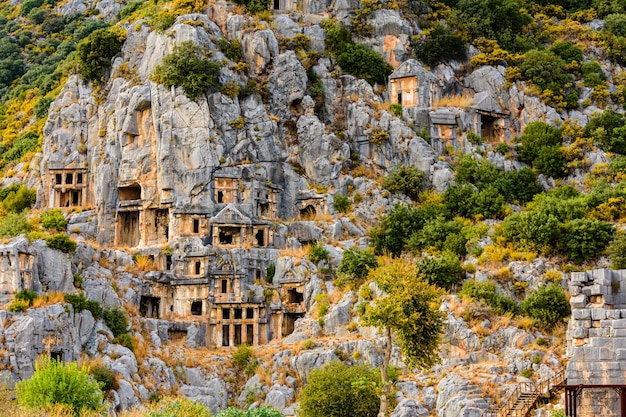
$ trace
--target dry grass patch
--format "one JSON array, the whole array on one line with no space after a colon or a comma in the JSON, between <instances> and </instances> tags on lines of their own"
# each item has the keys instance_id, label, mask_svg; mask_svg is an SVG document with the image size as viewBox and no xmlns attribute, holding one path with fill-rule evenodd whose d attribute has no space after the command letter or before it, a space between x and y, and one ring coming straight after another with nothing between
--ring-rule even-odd
<instances>
[{"instance_id":1,"label":"dry grass patch","mask_svg":"<svg viewBox=\"0 0 626 417\"><path fill-rule=\"evenodd\" d=\"M63 303L64 301L64 294L60 292L47 292L37 297L33 302L32 308L37 308L49 306L54 304Z\"/></svg>"},{"instance_id":2,"label":"dry grass patch","mask_svg":"<svg viewBox=\"0 0 626 417\"><path fill-rule=\"evenodd\" d=\"M470 106L474 104L474 100L472 95L467 93L459 95L457 94L443 97L433 103L432 106L434 108L448 107L465 108Z\"/></svg>"}]
</instances>

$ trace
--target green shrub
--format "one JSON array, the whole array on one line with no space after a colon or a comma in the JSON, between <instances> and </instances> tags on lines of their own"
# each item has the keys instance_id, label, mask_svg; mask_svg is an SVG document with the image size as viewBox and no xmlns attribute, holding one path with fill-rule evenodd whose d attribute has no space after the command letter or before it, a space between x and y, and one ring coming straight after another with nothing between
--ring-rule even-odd
<instances>
[{"instance_id":1,"label":"green shrub","mask_svg":"<svg viewBox=\"0 0 626 417\"><path fill-rule=\"evenodd\" d=\"M372 84L376 83L381 84L385 84L388 76L392 73L393 69L383 58L380 54L364 44L351 44L346 46L345 51L337 56L337 62L343 71L350 74L363 79Z\"/></svg>"},{"instance_id":2,"label":"green shrub","mask_svg":"<svg viewBox=\"0 0 626 417\"><path fill-rule=\"evenodd\" d=\"M533 170L527 167L525 167L519 170L510 171L506 176L507 184L507 194L509 200L522 204L526 203L532 200L534 196L542 192L544 190L537 181L537 176Z\"/></svg>"},{"instance_id":3,"label":"green shrub","mask_svg":"<svg viewBox=\"0 0 626 417\"><path fill-rule=\"evenodd\" d=\"M266 275L266 279L268 283L272 283L275 273L275 264L272 263L268 265Z\"/></svg>"},{"instance_id":4,"label":"green shrub","mask_svg":"<svg viewBox=\"0 0 626 417\"><path fill-rule=\"evenodd\" d=\"M20 10L20 14L23 16L27 16L33 9L38 8L42 6L44 2L44 0L25 0L22 4Z\"/></svg>"},{"instance_id":5,"label":"green shrub","mask_svg":"<svg viewBox=\"0 0 626 417\"><path fill-rule=\"evenodd\" d=\"M307 382L304 386L300 400L300 417L376 417L380 406L380 399L378 395L378 388L380 384L380 372L360 365L348 366L341 362L335 361L312 371Z\"/></svg>"},{"instance_id":6,"label":"green shrub","mask_svg":"<svg viewBox=\"0 0 626 417\"><path fill-rule=\"evenodd\" d=\"M604 25L603 29L608 32L616 36L626 37L626 15L619 13L614 13L606 16Z\"/></svg>"},{"instance_id":7,"label":"green shrub","mask_svg":"<svg viewBox=\"0 0 626 417\"><path fill-rule=\"evenodd\" d=\"M31 231L33 227L31 223L27 219L25 213L9 213L5 218L0 221L0 236L15 237L27 233Z\"/></svg>"},{"instance_id":8,"label":"green shrub","mask_svg":"<svg viewBox=\"0 0 626 417\"><path fill-rule=\"evenodd\" d=\"M32 306L34 301L37 297L37 293L34 291L26 289L25 289L15 293L15 297L14 295L15 300L25 301L29 305L27 306Z\"/></svg>"},{"instance_id":9,"label":"green shrub","mask_svg":"<svg viewBox=\"0 0 626 417\"><path fill-rule=\"evenodd\" d=\"M596 143L604 149L611 152L615 152L621 154L626 154L626 120L623 115L610 109L597 116L593 117L585 127L585 134L593 138Z\"/></svg>"},{"instance_id":10,"label":"green shrub","mask_svg":"<svg viewBox=\"0 0 626 417\"><path fill-rule=\"evenodd\" d=\"M282 417L285 415L279 411L268 406L258 407L252 408L246 411L241 410L231 407L225 410L220 411L215 417Z\"/></svg>"},{"instance_id":11,"label":"green shrub","mask_svg":"<svg viewBox=\"0 0 626 417\"><path fill-rule=\"evenodd\" d=\"M491 307L496 314L515 313L517 312L518 307L516 302L510 298L496 292L496 284L492 281L485 281L481 282L471 279L464 283L459 293L460 297L469 298L476 301L481 301Z\"/></svg>"},{"instance_id":12,"label":"green shrub","mask_svg":"<svg viewBox=\"0 0 626 417\"><path fill-rule=\"evenodd\" d=\"M36 190L28 188L24 185L20 185L16 191L9 192L7 196L3 200L3 204L6 211L10 213L19 213L32 207L36 200Z\"/></svg>"},{"instance_id":13,"label":"green shrub","mask_svg":"<svg viewBox=\"0 0 626 417\"><path fill-rule=\"evenodd\" d=\"M626 269L626 235L622 234L618 234L615 238L610 244L608 250L612 269Z\"/></svg>"},{"instance_id":14,"label":"green shrub","mask_svg":"<svg viewBox=\"0 0 626 417\"><path fill-rule=\"evenodd\" d=\"M423 275L429 283L436 285L442 288L449 289L451 288L463 278L464 272L459 259L456 255L448 251L444 251L441 257L437 258L433 258L427 257L417 263L418 272Z\"/></svg>"},{"instance_id":15,"label":"green shrub","mask_svg":"<svg viewBox=\"0 0 626 417\"><path fill-rule=\"evenodd\" d=\"M185 94L190 100L196 100L199 95L207 92L218 87L219 83L219 75L221 67L221 63L209 60L200 47L196 45L191 41L186 41L175 47L173 53L168 55L163 59L162 64L157 66L152 77L152 80L167 87L178 86L182 87Z\"/></svg>"},{"instance_id":16,"label":"green shrub","mask_svg":"<svg viewBox=\"0 0 626 417\"><path fill-rule=\"evenodd\" d=\"M253 349L247 345L243 344L243 345L238 346L232 357L233 364L238 368L238 370L243 372L247 375L252 375L256 370L259 364L259 360L255 357Z\"/></svg>"},{"instance_id":17,"label":"green shrub","mask_svg":"<svg viewBox=\"0 0 626 417\"><path fill-rule=\"evenodd\" d=\"M185 398L177 398L173 399L162 400L158 403L157 410L149 412L146 417L211 417L212 415L209 409L201 403Z\"/></svg>"},{"instance_id":18,"label":"green shrub","mask_svg":"<svg viewBox=\"0 0 626 417\"><path fill-rule=\"evenodd\" d=\"M330 255L327 249L323 245L316 242L314 245L310 246L308 253L308 257L311 262L317 265L321 261L328 261Z\"/></svg>"},{"instance_id":19,"label":"green shrub","mask_svg":"<svg viewBox=\"0 0 626 417\"><path fill-rule=\"evenodd\" d=\"M130 16L144 4L144 0L135 0L125 4L123 8L118 12L118 20L122 20Z\"/></svg>"},{"instance_id":20,"label":"green shrub","mask_svg":"<svg viewBox=\"0 0 626 417\"><path fill-rule=\"evenodd\" d=\"M497 188L493 187L489 187L472 194L468 203L471 208L470 213L473 215L480 215L486 218L492 218L499 217L502 213L502 208L505 202L505 198Z\"/></svg>"},{"instance_id":21,"label":"green shrub","mask_svg":"<svg viewBox=\"0 0 626 417\"><path fill-rule=\"evenodd\" d=\"M231 41L224 37L222 37L215 42L217 47L222 51L227 58L234 62L239 62L242 58L241 44L239 40L235 38Z\"/></svg>"},{"instance_id":22,"label":"green shrub","mask_svg":"<svg viewBox=\"0 0 626 417\"><path fill-rule=\"evenodd\" d=\"M403 108L401 104L395 103L394 104L390 104L389 109L391 113L399 117L403 116L402 115Z\"/></svg>"},{"instance_id":23,"label":"green shrub","mask_svg":"<svg viewBox=\"0 0 626 417\"><path fill-rule=\"evenodd\" d=\"M77 246L76 242L69 237L66 233L58 233L46 238L46 243L48 247L52 248L57 249L65 253L69 253L71 254L75 252Z\"/></svg>"},{"instance_id":24,"label":"green shrub","mask_svg":"<svg viewBox=\"0 0 626 417\"><path fill-rule=\"evenodd\" d=\"M93 379L99 383L100 387L103 392L107 392L113 390L117 390L119 387L118 381L113 371L108 367L100 365L90 368L89 372Z\"/></svg>"},{"instance_id":25,"label":"green shrub","mask_svg":"<svg viewBox=\"0 0 626 417\"><path fill-rule=\"evenodd\" d=\"M79 312L85 310L90 311L93 317L97 320L103 316L103 310L100 304L96 301L91 300L87 300L84 294L80 293L64 293L64 301L72 305L75 312Z\"/></svg>"},{"instance_id":26,"label":"green shrub","mask_svg":"<svg viewBox=\"0 0 626 417\"><path fill-rule=\"evenodd\" d=\"M352 279L357 280L365 278L368 274L370 269L376 268L378 265L378 261L374 254L367 250L363 250L355 247L353 247L344 251L342 259L339 268L340 273L350 276Z\"/></svg>"},{"instance_id":27,"label":"green shrub","mask_svg":"<svg viewBox=\"0 0 626 417\"><path fill-rule=\"evenodd\" d=\"M524 314L534 319L538 326L546 328L551 328L562 319L570 314L570 306L564 291L558 284L550 284L546 286L540 287L522 302L521 309Z\"/></svg>"},{"instance_id":28,"label":"green shrub","mask_svg":"<svg viewBox=\"0 0 626 417\"><path fill-rule=\"evenodd\" d=\"M244 5L249 12L253 14L259 13L268 10L270 5L270 0L236 0L235 3Z\"/></svg>"},{"instance_id":29,"label":"green shrub","mask_svg":"<svg viewBox=\"0 0 626 417\"><path fill-rule=\"evenodd\" d=\"M424 184L424 174L418 167L402 165L394 168L383 179L382 186L390 192L399 192L404 194L413 200L417 200Z\"/></svg>"},{"instance_id":30,"label":"green shrub","mask_svg":"<svg viewBox=\"0 0 626 417\"><path fill-rule=\"evenodd\" d=\"M561 58L567 64L571 63L575 61L583 64L584 58L582 50L571 42L565 41L567 42L555 42L550 49L551 52Z\"/></svg>"},{"instance_id":31,"label":"green shrub","mask_svg":"<svg viewBox=\"0 0 626 417\"><path fill-rule=\"evenodd\" d=\"M547 175L557 178L565 176L565 166L567 161L561 149L562 143L562 135L559 129L551 126L543 122L531 122L527 126L522 136L516 140L522 144L517 149L521 161L531 164L535 168Z\"/></svg>"},{"instance_id":32,"label":"green shrub","mask_svg":"<svg viewBox=\"0 0 626 417\"><path fill-rule=\"evenodd\" d=\"M345 213L349 212L351 208L351 204L347 196L345 196L341 194L335 194L333 197L333 209L340 213Z\"/></svg>"},{"instance_id":33,"label":"green shrub","mask_svg":"<svg viewBox=\"0 0 626 417\"><path fill-rule=\"evenodd\" d=\"M593 219L576 219L566 223L563 227L563 239L562 239L564 253L574 262L578 264L595 259L607 246L612 239L615 231L614 227L609 223Z\"/></svg>"},{"instance_id":34,"label":"green shrub","mask_svg":"<svg viewBox=\"0 0 626 417\"><path fill-rule=\"evenodd\" d=\"M440 63L452 60L463 61L467 59L467 53L465 44L462 38L454 34L452 30L441 25L436 25L433 29L428 38L418 44L415 48L415 54L417 58L430 66L434 66Z\"/></svg>"},{"instance_id":35,"label":"green shrub","mask_svg":"<svg viewBox=\"0 0 626 417\"><path fill-rule=\"evenodd\" d=\"M120 53L125 37L121 32L116 32L107 28L103 28L95 31L77 45L76 53L79 63L80 73L83 78L88 81L98 81L102 80L107 72L111 67L111 59Z\"/></svg>"},{"instance_id":36,"label":"green shrub","mask_svg":"<svg viewBox=\"0 0 626 417\"><path fill-rule=\"evenodd\" d=\"M383 254L385 251L395 257L399 256L402 252L411 235L416 231L423 227L425 220L424 212L418 207L412 207L405 205L396 204L389 213L383 217L378 226L373 227L370 232L376 254Z\"/></svg>"},{"instance_id":37,"label":"green shrub","mask_svg":"<svg viewBox=\"0 0 626 417\"><path fill-rule=\"evenodd\" d=\"M602 69L597 61L591 61L585 63L581 65L581 71L583 78L585 86L592 88L596 87L602 84L606 80L606 76Z\"/></svg>"},{"instance_id":38,"label":"green shrub","mask_svg":"<svg viewBox=\"0 0 626 417\"><path fill-rule=\"evenodd\" d=\"M114 338L113 342L125 347L131 350L132 351L134 351L134 343L131 335L127 333L123 333L121 334L120 334Z\"/></svg>"},{"instance_id":39,"label":"green shrub","mask_svg":"<svg viewBox=\"0 0 626 417\"><path fill-rule=\"evenodd\" d=\"M408 249L417 255L421 250L433 247L439 250L443 250L445 245L460 256L464 256L465 244L467 240L462 235L462 231L464 227L463 222L458 219L450 220L440 217L427 221L424 225L422 229L414 233L410 238L408 242ZM458 236L462 242L461 247L451 244Z\"/></svg>"},{"instance_id":40,"label":"green shrub","mask_svg":"<svg viewBox=\"0 0 626 417\"><path fill-rule=\"evenodd\" d=\"M129 323L126 315L124 311L118 307L108 309L103 310L103 318L107 326L111 331L116 338L123 334L127 334L129 331Z\"/></svg>"},{"instance_id":41,"label":"green shrub","mask_svg":"<svg viewBox=\"0 0 626 417\"><path fill-rule=\"evenodd\" d=\"M44 211L40 215L40 219L42 227L59 231L65 230L67 222L63 213L64 212L60 209L57 208Z\"/></svg>"},{"instance_id":42,"label":"green shrub","mask_svg":"<svg viewBox=\"0 0 626 417\"><path fill-rule=\"evenodd\" d=\"M10 162L19 160L28 153L36 149L39 145L40 139L39 135L33 132L26 132L18 136L12 144L10 149L3 153L2 158L2 164L5 165Z\"/></svg>"},{"instance_id":43,"label":"green shrub","mask_svg":"<svg viewBox=\"0 0 626 417\"><path fill-rule=\"evenodd\" d=\"M53 360L48 357L42 357L35 365L35 371L32 377L16 384L16 396L19 403L32 408L41 409L57 404L63 404L71 407L77 417L81 414L83 410L97 410L101 408L103 396L98 383L90 377L88 371L85 367L79 368L75 362L65 363Z\"/></svg>"},{"instance_id":44,"label":"green shrub","mask_svg":"<svg viewBox=\"0 0 626 417\"><path fill-rule=\"evenodd\" d=\"M558 220L555 216L538 210L528 212L516 213L509 216L504 220L501 231L504 237L509 241L518 243L522 248L534 250L539 250L552 247L556 245L559 235L560 230Z\"/></svg>"},{"instance_id":45,"label":"green shrub","mask_svg":"<svg viewBox=\"0 0 626 417\"><path fill-rule=\"evenodd\" d=\"M26 311L29 307L30 306L28 302L23 300L15 300L11 302L7 308L8 311L13 312L26 312Z\"/></svg>"}]
</instances>

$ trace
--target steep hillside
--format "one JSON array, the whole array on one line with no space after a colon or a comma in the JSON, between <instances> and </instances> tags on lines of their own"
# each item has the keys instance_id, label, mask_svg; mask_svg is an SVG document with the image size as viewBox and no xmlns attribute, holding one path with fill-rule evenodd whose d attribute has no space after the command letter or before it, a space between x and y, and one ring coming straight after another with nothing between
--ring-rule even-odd
<instances>
[{"instance_id":1,"label":"steep hillside","mask_svg":"<svg viewBox=\"0 0 626 417\"><path fill-rule=\"evenodd\" d=\"M391 416L478 416L491 407L503 406L518 383L553 379L567 364L566 338L578 337L574 328L567 332L569 273L598 268L626 268L622 220L626 212L626 139L624 58L626 7L621 1L537 2L502 0L424 2L387 1L249 1L99 2L30 0L4 3L0 13L0 168L2 172L0 235L1 342L0 371L9 387L32 376L40 354L112 371L115 384L105 387L109 409L124 412L177 394L201 402L214 414L230 406L268 405L290 416L295 414L312 371L334 361L378 367L384 363L385 335L365 322L367 306L383 293L368 274L391 257L410 260L420 278L447 291L439 308L446 322L438 351L441 361L430 369L411 369L397 345L390 360L397 375ZM6 399L7 409L24 414Z\"/></svg>"}]
</instances>

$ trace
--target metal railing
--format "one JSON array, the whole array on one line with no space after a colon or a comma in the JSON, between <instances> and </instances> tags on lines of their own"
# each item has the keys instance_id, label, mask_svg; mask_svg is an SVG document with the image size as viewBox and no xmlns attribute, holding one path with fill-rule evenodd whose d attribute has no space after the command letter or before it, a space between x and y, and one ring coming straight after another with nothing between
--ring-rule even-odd
<instances>
[{"instance_id":1,"label":"metal railing","mask_svg":"<svg viewBox=\"0 0 626 417\"><path fill-rule=\"evenodd\" d=\"M550 378L542 380L538 382L525 382L519 383L515 390L508 396L505 405L500 407L493 405L482 413L480 417L525 417L528 413L535 405L539 397L549 395L556 385L562 385L565 380L565 375L564 371L560 371Z\"/></svg>"}]
</instances>

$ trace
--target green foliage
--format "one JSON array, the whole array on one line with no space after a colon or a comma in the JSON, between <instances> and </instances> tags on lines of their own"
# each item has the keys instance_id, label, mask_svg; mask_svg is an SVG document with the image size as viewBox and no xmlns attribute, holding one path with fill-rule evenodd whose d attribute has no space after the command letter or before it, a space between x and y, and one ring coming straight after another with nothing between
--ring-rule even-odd
<instances>
[{"instance_id":1,"label":"green foliage","mask_svg":"<svg viewBox=\"0 0 626 417\"><path fill-rule=\"evenodd\" d=\"M25 289L15 293L15 300L25 301L29 305L27 306L32 306L34 301L37 297L37 295L35 291Z\"/></svg>"},{"instance_id":2,"label":"green foliage","mask_svg":"<svg viewBox=\"0 0 626 417\"><path fill-rule=\"evenodd\" d=\"M30 305L27 301L21 300L15 300L11 302L7 308L8 312L26 312L26 311Z\"/></svg>"},{"instance_id":3,"label":"green foliage","mask_svg":"<svg viewBox=\"0 0 626 417\"><path fill-rule=\"evenodd\" d=\"M65 233L58 233L53 235L46 238L46 243L48 247L52 248L57 249L65 253L73 254L75 251L77 246L76 242L72 239Z\"/></svg>"},{"instance_id":4,"label":"green foliage","mask_svg":"<svg viewBox=\"0 0 626 417\"><path fill-rule=\"evenodd\" d=\"M569 64L575 61L581 63L584 61L583 53L581 49L572 43L567 41L565 42L555 42L550 49L550 53L551 52L562 59L565 63Z\"/></svg>"},{"instance_id":5,"label":"green foliage","mask_svg":"<svg viewBox=\"0 0 626 417\"><path fill-rule=\"evenodd\" d=\"M75 312L79 312L85 310L89 310L96 321L103 316L103 310L100 304L96 301L91 300L87 300L84 294L80 293L64 293L64 301L72 305Z\"/></svg>"},{"instance_id":6,"label":"green foliage","mask_svg":"<svg viewBox=\"0 0 626 417\"><path fill-rule=\"evenodd\" d=\"M134 343L130 334L126 333L122 333L115 337L113 341L115 343L125 347L131 350L132 351L134 351Z\"/></svg>"},{"instance_id":7,"label":"green foliage","mask_svg":"<svg viewBox=\"0 0 626 417\"><path fill-rule=\"evenodd\" d=\"M95 31L77 45L76 54L79 61L81 75L85 80L94 82L102 80L111 66L111 59L120 53L125 37L119 32L113 31L107 28L103 28Z\"/></svg>"},{"instance_id":8,"label":"green foliage","mask_svg":"<svg viewBox=\"0 0 626 417\"><path fill-rule=\"evenodd\" d=\"M608 32L616 36L626 37L626 15L619 13L614 13L606 16L604 25L603 29Z\"/></svg>"},{"instance_id":9,"label":"green foliage","mask_svg":"<svg viewBox=\"0 0 626 417\"><path fill-rule=\"evenodd\" d=\"M255 372L259 364L259 360L255 357L253 349L247 345L243 344L243 345L238 346L235 352L232 357L233 363L236 367L246 375L250 376Z\"/></svg>"},{"instance_id":10,"label":"green foliage","mask_svg":"<svg viewBox=\"0 0 626 417\"><path fill-rule=\"evenodd\" d=\"M144 0L136 0L126 3L124 6L118 13L118 19L122 20L130 16L144 4Z\"/></svg>"},{"instance_id":11,"label":"green foliage","mask_svg":"<svg viewBox=\"0 0 626 417\"><path fill-rule=\"evenodd\" d=\"M0 221L0 236L7 237L14 237L30 232L33 228L32 224L27 220L25 213L9 213L5 218Z\"/></svg>"},{"instance_id":12,"label":"green foliage","mask_svg":"<svg viewBox=\"0 0 626 417\"><path fill-rule=\"evenodd\" d=\"M354 247L352 247L344 251L342 259L339 268L339 272L348 275L354 280L359 280L365 278L368 274L370 269L376 268L378 265L378 259L368 250L364 250Z\"/></svg>"},{"instance_id":13,"label":"green foliage","mask_svg":"<svg viewBox=\"0 0 626 417\"><path fill-rule=\"evenodd\" d=\"M299 417L376 417L380 403L377 388L380 384L380 375L378 371L362 365L348 366L341 362L335 361L312 371L307 382L304 386L300 400Z\"/></svg>"},{"instance_id":14,"label":"green foliage","mask_svg":"<svg viewBox=\"0 0 626 417\"><path fill-rule=\"evenodd\" d=\"M446 62L451 60L462 61L466 60L467 54L465 44L462 38L454 34L452 30L441 25L436 25L427 39L419 43L415 48L415 54L418 59L432 67L442 62Z\"/></svg>"},{"instance_id":15,"label":"green foliage","mask_svg":"<svg viewBox=\"0 0 626 417\"><path fill-rule=\"evenodd\" d=\"M24 185L20 185L16 191L10 191L2 201L5 210L10 213L19 213L32 207L36 200L36 190L28 188Z\"/></svg>"},{"instance_id":16,"label":"green foliage","mask_svg":"<svg viewBox=\"0 0 626 417\"><path fill-rule=\"evenodd\" d=\"M153 81L164 85L167 87L178 86L182 87L185 94L190 100L195 100L202 94L218 87L219 83L219 75L221 67L221 63L209 60L200 47L196 45L191 41L186 41L175 47L174 52L168 55L163 59L162 64L157 66L152 77Z\"/></svg>"},{"instance_id":17,"label":"green foliage","mask_svg":"<svg viewBox=\"0 0 626 417\"><path fill-rule=\"evenodd\" d=\"M558 219L554 215L538 210L533 211L516 213L507 217L503 223L501 231L504 237L509 241L518 243L522 248L534 250L547 250L556 245L559 237L560 231Z\"/></svg>"},{"instance_id":18,"label":"green foliage","mask_svg":"<svg viewBox=\"0 0 626 417\"><path fill-rule=\"evenodd\" d=\"M348 197L341 194L335 194L333 197L333 206L334 210L340 213L346 213L350 211L351 205L350 201L349 201Z\"/></svg>"},{"instance_id":19,"label":"green foliage","mask_svg":"<svg viewBox=\"0 0 626 417\"><path fill-rule=\"evenodd\" d=\"M454 253L448 251L444 251L441 257L426 257L417 263L417 268L420 274L425 277L428 282L444 289L450 289L463 278L464 272L459 259Z\"/></svg>"},{"instance_id":20,"label":"green foliage","mask_svg":"<svg viewBox=\"0 0 626 417\"><path fill-rule=\"evenodd\" d=\"M396 336L396 341L405 356L405 363L410 367L427 369L439 361L438 349L443 329L443 313L437 309L444 294L443 290L425 281L417 271L416 266L404 259L393 259L371 271L370 276L384 294L366 306L366 311L363 317L364 325L376 326L380 329L393 332ZM387 341L391 342L390 335Z\"/></svg>"},{"instance_id":21,"label":"green foliage","mask_svg":"<svg viewBox=\"0 0 626 417\"><path fill-rule=\"evenodd\" d=\"M19 160L29 152L34 151L39 145L40 136L33 132L27 132L19 135L8 149L2 153L2 158L0 165L4 166L10 162Z\"/></svg>"},{"instance_id":22,"label":"green foliage","mask_svg":"<svg viewBox=\"0 0 626 417\"><path fill-rule=\"evenodd\" d=\"M390 104L389 108L390 112L396 116L401 117L402 115L403 108L401 104L395 103L394 104Z\"/></svg>"},{"instance_id":23,"label":"green foliage","mask_svg":"<svg viewBox=\"0 0 626 417\"><path fill-rule=\"evenodd\" d=\"M445 249L455 253L460 256L464 256L466 252L465 244L469 238L467 235L468 230L464 230L465 226L463 222L459 219L447 220L441 216L437 218L427 221L422 228L414 233L410 238L408 242L408 249L412 252L417 255L424 249L435 248L441 251Z\"/></svg>"},{"instance_id":24,"label":"green foliage","mask_svg":"<svg viewBox=\"0 0 626 417\"><path fill-rule=\"evenodd\" d=\"M538 326L546 328L551 328L562 319L570 314L570 306L564 291L559 285L554 283L546 286L540 287L522 302L521 309L524 314L534 319Z\"/></svg>"},{"instance_id":25,"label":"green foliage","mask_svg":"<svg viewBox=\"0 0 626 417\"><path fill-rule=\"evenodd\" d=\"M67 222L63 213L62 210L57 208L44 211L40 215L41 226L47 229L52 229L57 231L61 231L65 229Z\"/></svg>"},{"instance_id":26,"label":"green foliage","mask_svg":"<svg viewBox=\"0 0 626 417\"><path fill-rule=\"evenodd\" d=\"M337 56L337 62L342 70L356 77L361 78L372 84L376 83L381 84L386 83L388 76L392 73L393 69L383 58L379 53L373 50L368 45L360 44L351 44L346 47L344 52Z\"/></svg>"},{"instance_id":27,"label":"green foliage","mask_svg":"<svg viewBox=\"0 0 626 417\"><path fill-rule=\"evenodd\" d=\"M425 221L425 217L424 213L420 208L404 205L396 204L391 211L383 217L378 226L373 227L370 232L376 254L382 254L386 252L396 257L400 255L409 239L414 232L422 228Z\"/></svg>"},{"instance_id":28,"label":"green foliage","mask_svg":"<svg viewBox=\"0 0 626 417\"><path fill-rule=\"evenodd\" d=\"M327 249L323 245L316 242L316 243L309 247L308 256L309 259L312 263L317 264L321 261L328 261L330 255Z\"/></svg>"},{"instance_id":29,"label":"green foliage","mask_svg":"<svg viewBox=\"0 0 626 417\"><path fill-rule=\"evenodd\" d=\"M583 78L585 86L593 88L603 84L604 81L606 81L606 76L604 72L600 66L597 61L590 61L581 65L581 71Z\"/></svg>"},{"instance_id":30,"label":"green foliage","mask_svg":"<svg viewBox=\"0 0 626 417\"><path fill-rule=\"evenodd\" d=\"M244 5L250 13L254 14L269 10L270 2L269 0L236 0L235 3Z\"/></svg>"},{"instance_id":31,"label":"green foliage","mask_svg":"<svg viewBox=\"0 0 626 417\"><path fill-rule=\"evenodd\" d=\"M246 411L241 410L231 407L225 410L220 411L215 417L282 417L285 415L279 411L268 406L260 407L252 408Z\"/></svg>"},{"instance_id":32,"label":"green foliage","mask_svg":"<svg viewBox=\"0 0 626 417\"><path fill-rule=\"evenodd\" d=\"M516 313L518 309L517 303L512 299L496 292L496 284L492 281L485 281L479 282L472 279L464 283L459 294L462 297L471 299L477 301L481 301L491 307L496 314Z\"/></svg>"},{"instance_id":33,"label":"green foliage","mask_svg":"<svg viewBox=\"0 0 626 417\"><path fill-rule=\"evenodd\" d=\"M79 368L75 362L65 363L53 360L48 357L43 357L35 364L35 371L32 377L16 384L16 396L19 403L32 408L42 409L55 404L63 404L72 408L74 415L79 416L83 410L97 410L101 408L103 396L98 383L90 378L88 371L85 367Z\"/></svg>"},{"instance_id":34,"label":"green foliage","mask_svg":"<svg viewBox=\"0 0 626 417\"><path fill-rule=\"evenodd\" d=\"M596 143L604 149L611 152L615 152L621 154L626 154L626 120L623 115L610 109L597 116L593 117L585 127L585 134L593 138Z\"/></svg>"},{"instance_id":35,"label":"green foliage","mask_svg":"<svg viewBox=\"0 0 626 417\"><path fill-rule=\"evenodd\" d=\"M609 223L593 219L576 219L565 223L563 230L563 249L565 254L574 262L579 264L586 261L590 261L596 258L607 246L612 239L615 231L614 227Z\"/></svg>"},{"instance_id":36,"label":"green foliage","mask_svg":"<svg viewBox=\"0 0 626 417\"><path fill-rule=\"evenodd\" d=\"M527 14L520 1L513 0L459 0L457 4L458 16L461 23L465 26L469 36L473 39L480 37L484 37L497 40L499 45L506 49L511 50L518 49L523 42L520 38L518 34L523 33L524 27L529 24L532 20L531 16Z\"/></svg>"},{"instance_id":37,"label":"green foliage","mask_svg":"<svg viewBox=\"0 0 626 417\"><path fill-rule=\"evenodd\" d=\"M610 244L608 249L611 262L612 269L626 269L626 235L622 234L618 234L615 238Z\"/></svg>"},{"instance_id":38,"label":"green foliage","mask_svg":"<svg viewBox=\"0 0 626 417\"><path fill-rule=\"evenodd\" d=\"M174 399L170 399L159 402L158 410L149 412L146 417L211 417L212 415L209 409L206 408L202 403L183 398L178 398Z\"/></svg>"},{"instance_id":39,"label":"green foliage","mask_svg":"<svg viewBox=\"0 0 626 417\"><path fill-rule=\"evenodd\" d=\"M266 279L268 283L272 283L274 275L275 275L275 264L272 263L268 265L266 275Z\"/></svg>"},{"instance_id":40,"label":"green foliage","mask_svg":"<svg viewBox=\"0 0 626 417\"><path fill-rule=\"evenodd\" d=\"M102 365L90 368L89 372L95 381L99 383L101 390L105 393L112 390L118 389L119 385L114 373L110 368Z\"/></svg>"},{"instance_id":41,"label":"green foliage","mask_svg":"<svg viewBox=\"0 0 626 417\"><path fill-rule=\"evenodd\" d=\"M215 42L217 47L222 51L227 58L234 62L239 62L242 58L241 44L239 40L235 38L231 41L224 37L222 37Z\"/></svg>"},{"instance_id":42,"label":"green foliage","mask_svg":"<svg viewBox=\"0 0 626 417\"><path fill-rule=\"evenodd\" d=\"M562 136L560 130L543 122L531 122L527 126L522 136L516 140L522 144L517 149L521 161L531 164L535 168L549 176L560 178L566 175L565 166L567 161L561 149L562 141Z\"/></svg>"},{"instance_id":43,"label":"green foliage","mask_svg":"<svg viewBox=\"0 0 626 417\"><path fill-rule=\"evenodd\" d=\"M534 196L542 192L544 190L537 181L537 176L533 170L527 167L525 167L519 170L511 171L506 174L507 189L506 194L509 200L515 202L522 204L526 203L532 200Z\"/></svg>"},{"instance_id":44,"label":"green foliage","mask_svg":"<svg viewBox=\"0 0 626 417\"><path fill-rule=\"evenodd\" d=\"M127 334L129 331L129 324L128 319L125 313L121 308L116 307L103 310L103 318L107 326L111 331L116 338L123 334Z\"/></svg>"},{"instance_id":45,"label":"green foliage","mask_svg":"<svg viewBox=\"0 0 626 417\"><path fill-rule=\"evenodd\" d=\"M424 184L424 173L418 168L414 166L401 165L393 168L383 179L382 186L390 192L399 192L404 194L413 200L417 200L420 192L421 192Z\"/></svg>"}]
</instances>

